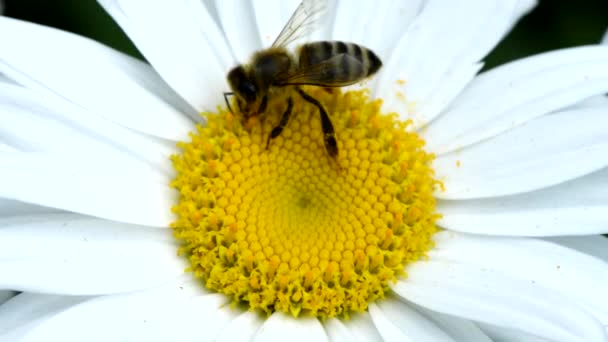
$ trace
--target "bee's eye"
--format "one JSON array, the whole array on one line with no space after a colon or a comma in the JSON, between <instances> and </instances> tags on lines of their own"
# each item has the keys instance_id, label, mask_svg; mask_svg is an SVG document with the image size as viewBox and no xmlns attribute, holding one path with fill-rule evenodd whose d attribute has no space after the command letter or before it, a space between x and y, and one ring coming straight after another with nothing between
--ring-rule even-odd
<instances>
[{"instance_id":1,"label":"bee's eye","mask_svg":"<svg viewBox=\"0 0 608 342\"><path fill-rule=\"evenodd\" d=\"M244 98L248 102L254 102L256 98L256 94L257 90L254 84L248 77L245 70L242 66L237 66L228 73L228 81L231 87L236 93Z\"/></svg>"},{"instance_id":2,"label":"bee's eye","mask_svg":"<svg viewBox=\"0 0 608 342\"><path fill-rule=\"evenodd\" d=\"M244 97L247 102L251 102L255 101L256 97L256 88L253 83L252 84L249 80L245 80L239 84L239 93Z\"/></svg>"}]
</instances>

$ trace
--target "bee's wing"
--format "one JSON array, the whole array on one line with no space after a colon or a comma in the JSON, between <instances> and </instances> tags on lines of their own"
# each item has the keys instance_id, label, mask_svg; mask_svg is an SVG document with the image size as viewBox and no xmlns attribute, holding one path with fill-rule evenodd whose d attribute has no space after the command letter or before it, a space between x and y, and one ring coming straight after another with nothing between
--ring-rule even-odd
<instances>
[{"instance_id":1,"label":"bee's wing","mask_svg":"<svg viewBox=\"0 0 608 342\"><path fill-rule=\"evenodd\" d=\"M272 45L272 47L284 47L299 38L313 31L325 12L327 7L327 0L303 0L292 15Z\"/></svg>"},{"instance_id":2,"label":"bee's wing","mask_svg":"<svg viewBox=\"0 0 608 342\"><path fill-rule=\"evenodd\" d=\"M341 87L353 84L359 82L364 74L364 67L361 61L354 57L347 54L338 54L328 59L313 65L298 69L292 72L280 75L275 79L276 85L282 86L289 85L312 85L330 87Z\"/></svg>"}]
</instances>

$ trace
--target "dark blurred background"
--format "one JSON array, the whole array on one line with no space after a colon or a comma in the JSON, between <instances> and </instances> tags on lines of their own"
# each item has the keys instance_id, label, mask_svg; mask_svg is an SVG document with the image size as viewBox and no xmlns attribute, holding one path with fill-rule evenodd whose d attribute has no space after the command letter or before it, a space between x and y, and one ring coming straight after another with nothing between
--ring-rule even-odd
<instances>
[{"instance_id":1,"label":"dark blurred background","mask_svg":"<svg viewBox=\"0 0 608 342\"><path fill-rule=\"evenodd\" d=\"M538 7L521 21L506 39L488 56L486 68L528 55L559 48L596 43L600 40L608 26L608 0L584 0L580 1L562 0L541 0ZM90 37L135 56L141 57L135 48L121 30L94 0L5 0L5 15L56 27Z\"/></svg>"}]
</instances>

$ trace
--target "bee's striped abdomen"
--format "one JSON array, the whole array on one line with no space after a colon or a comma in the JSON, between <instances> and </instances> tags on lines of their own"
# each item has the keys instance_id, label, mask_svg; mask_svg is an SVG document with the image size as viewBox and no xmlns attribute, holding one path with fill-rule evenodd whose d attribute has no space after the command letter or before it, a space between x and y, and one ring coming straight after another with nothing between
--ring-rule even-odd
<instances>
[{"instance_id":1,"label":"bee's striped abdomen","mask_svg":"<svg viewBox=\"0 0 608 342\"><path fill-rule=\"evenodd\" d=\"M380 58L371 50L357 44L338 41L322 41L304 44L300 47L299 54L299 68L307 68L323 62L333 57L344 55L343 58L337 60L337 67L332 70L335 75L330 75L337 80L352 83L372 75L377 72L382 65Z\"/></svg>"}]
</instances>

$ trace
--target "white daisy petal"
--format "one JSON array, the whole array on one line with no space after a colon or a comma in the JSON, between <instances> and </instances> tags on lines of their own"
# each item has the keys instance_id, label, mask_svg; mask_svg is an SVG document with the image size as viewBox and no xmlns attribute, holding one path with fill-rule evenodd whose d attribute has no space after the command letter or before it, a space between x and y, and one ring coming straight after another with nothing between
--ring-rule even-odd
<instances>
[{"instance_id":1,"label":"white daisy petal","mask_svg":"<svg viewBox=\"0 0 608 342\"><path fill-rule=\"evenodd\" d=\"M51 213L60 211L51 208L39 206L17 201L1 198L0 199L0 217L18 216L25 215L31 215Z\"/></svg>"},{"instance_id":2,"label":"white daisy petal","mask_svg":"<svg viewBox=\"0 0 608 342\"><path fill-rule=\"evenodd\" d=\"M223 29L230 44L233 52L238 62L243 63L248 61L252 53L258 50L262 47L256 24L253 5L251 1L244 0L234 1L228 1L216 0L215 4L218 12ZM257 20L268 20L277 21L277 18L264 17Z\"/></svg>"},{"instance_id":3,"label":"white daisy petal","mask_svg":"<svg viewBox=\"0 0 608 342\"><path fill-rule=\"evenodd\" d=\"M99 155L81 155L76 158L71 154L60 153L32 152L25 153L0 153L0 168L9 168L12 164L21 168L36 170L43 166L48 173L65 174L75 176L84 175L88 177L96 177L100 179L106 178L113 179L138 179L150 182L163 183L168 184L170 180L169 176L147 165L139 163L130 158L121 158L117 157L113 159ZM112 160L120 166L112 165L108 165L108 160Z\"/></svg>"},{"instance_id":4,"label":"white daisy petal","mask_svg":"<svg viewBox=\"0 0 608 342\"><path fill-rule=\"evenodd\" d=\"M414 127L420 127L429 122L442 111L474 76L480 68L479 62L509 29L523 12L517 0L512 1L451 1L448 5L443 1L429 1L398 43L394 52L386 62L384 69L379 76L379 86L373 91L385 100L384 109L401 113L414 120Z\"/></svg>"},{"instance_id":5,"label":"white daisy petal","mask_svg":"<svg viewBox=\"0 0 608 342\"><path fill-rule=\"evenodd\" d=\"M184 260L176 255L176 244L168 230L158 230L95 219L87 218L71 214L49 214L36 216L0 219L0 272L3 276L0 280L0 288L34 292L77 295L103 294L124 292L153 287L179 277L186 266Z\"/></svg>"},{"instance_id":6,"label":"white daisy petal","mask_svg":"<svg viewBox=\"0 0 608 342\"><path fill-rule=\"evenodd\" d=\"M8 77L4 74L0 72L0 83L4 84L8 84L15 85L18 84L13 80Z\"/></svg>"},{"instance_id":7,"label":"white daisy petal","mask_svg":"<svg viewBox=\"0 0 608 342\"><path fill-rule=\"evenodd\" d=\"M107 119L134 130L169 139L177 140L186 136L192 124L191 120L132 79L129 69L140 62L91 40L54 29L4 17L0 21L0 31L12 33L0 37L0 43L3 47L0 57L0 70L24 85L47 93L54 93ZM140 73L146 68L148 73L154 73L149 67L139 66L136 71ZM40 51L44 51L44 58L40 58Z\"/></svg>"},{"instance_id":8,"label":"white daisy petal","mask_svg":"<svg viewBox=\"0 0 608 342\"><path fill-rule=\"evenodd\" d=\"M335 1L335 9L334 22L330 24L333 30L330 34L332 40L338 40L356 43L371 49L385 62L391 55L392 50L414 19L421 12L425 2L421 0L408 1L389 0L380 2L366 1ZM367 88L374 89L386 67L379 70L379 75L349 88ZM377 25L377 18L382 18L383 25ZM379 94L384 98L385 94ZM353 22L358 23L353 26Z\"/></svg>"},{"instance_id":9,"label":"white daisy petal","mask_svg":"<svg viewBox=\"0 0 608 342\"><path fill-rule=\"evenodd\" d=\"M608 238L600 235L592 235L590 236L579 236L555 237L545 238L545 240L565 246L572 249L577 250L583 253L588 254L608 262Z\"/></svg>"},{"instance_id":10,"label":"white daisy petal","mask_svg":"<svg viewBox=\"0 0 608 342\"><path fill-rule=\"evenodd\" d=\"M350 331L351 335L355 337L355 341L362 342L379 341L377 342L383 341L383 339L375 325L369 313L367 312L365 313L355 314L346 321L343 321L343 323Z\"/></svg>"},{"instance_id":11,"label":"white daisy petal","mask_svg":"<svg viewBox=\"0 0 608 342\"><path fill-rule=\"evenodd\" d=\"M329 341L328 337L322 325L317 318L309 317L301 317L295 318L280 312L275 312L267 319L257 332L252 341L256 342L275 341L279 341L284 340L288 335L290 341L296 342L317 341Z\"/></svg>"},{"instance_id":12,"label":"white daisy petal","mask_svg":"<svg viewBox=\"0 0 608 342\"><path fill-rule=\"evenodd\" d=\"M574 109L592 107L601 107L603 106L604 108L608 107L608 96L601 94L603 95L598 95L590 97L575 104L571 106L564 108L567 109Z\"/></svg>"},{"instance_id":13,"label":"white daisy petal","mask_svg":"<svg viewBox=\"0 0 608 342\"><path fill-rule=\"evenodd\" d=\"M437 247L429 252L430 261L421 261L408 268L408 277L392 288L398 295L417 304L433 310L465 318L517 329L546 338L567 341L604 341L607 337L598 319L603 317L591 315L589 309L595 314L605 315L606 305L600 284L608 282L608 265L594 258L559 246L536 240L482 237L446 232L437 235Z\"/></svg>"},{"instance_id":14,"label":"white daisy petal","mask_svg":"<svg viewBox=\"0 0 608 342\"><path fill-rule=\"evenodd\" d=\"M374 11L380 10L380 5L370 1L339 1L337 3L332 35L332 39L358 43L364 45L367 43L362 39L373 25L370 25L373 20L379 18ZM407 27L408 22L402 24ZM399 12L396 8L394 12ZM367 47L373 48L372 45Z\"/></svg>"},{"instance_id":15,"label":"white daisy petal","mask_svg":"<svg viewBox=\"0 0 608 342\"><path fill-rule=\"evenodd\" d=\"M437 191L435 195L443 199L465 199L491 197L515 194L540 189L567 181L598 170L607 165L608 161L605 157L608 153L608 137L605 133L608 128L607 108L587 108L561 112L535 119L522 126L486 141L469 147L463 150L440 156L434 161L434 167L437 172L437 177L445 184L445 190ZM539 138L539 132L550 132L552 133Z\"/></svg>"},{"instance_id":16,"label":"white daisy petal","mask_svg":"<svg viewBox=\"0 0 608 342\"><path fill-rule=\"evenodd\" d=\"M88 166L79 165L74 169L69 168L79 159L62 165L63 158L49 158L43 155L5 154L0 157L0 197L84 214L123 222L162 227L166 227L174 219L170 210L176 194L166 183L159 183L157 178L145 177L151 172L142 172L139 179L126 171L118 175L106 166L98 170L91 170ZM45 166L44 172L39 171L41 164Z\"/></svg>"},{"instance_id":17,"label":"white daisy petal","mask_svg":"<svg viewBox=\"0 0 608 342\"><path fill-rule=\"evenodd\" d=\"M608 300L598 284L608 283L608 264L591 256L554 244L545 242L541 240L517 238L505 238L499 239L474 235L451 233L446 233L437 236L438 248L428 253L438 260L452 261L457 260L463 263L468 263L500 270L500 272L524 279L559 292L566 298L572 298L579 302L589 309L594 311L602 320L608 322ZM526 262L527 268L518 267Z\"/></svg>"},{"instance_id":18,"label":"white daisy petal","mask_svg":"<svg viewBox=\"0 0 608 342\"><path fill-rule=\"evenodd\" d=\"M0 142L0 152L18 152L18 149L7 144L6 143Z\"/></svg>"},{"instance_id":19,"label":"white daisy petal","mask_svg":"<svg viewBox=\"0 0 608 342\"><path fill-rule=\"evenodd\" d=\"M421 132L427 143L428 150L440 154L456 150L499 134L541 115L578 102L593 95L608 92L608 46L587 46L545 53L506 64L489 71L477 77L458 98L446 113Z\"/></svg>"},{"instance_id":20,"label":"white daisy petal","mask_svg":"<svg viewBox=\"0 0 608 342\"><path fill-rule=\"evenodd\" d=\"M248 311L243 313L235 319L230 322L221 332L216 339L217 342L248 342L264 322L264 319L257 313Z\"/></svg>"},{"instance_id":21,"label":"white daisy petal","mask_svg":"<svg viewBox=\"0 0 608 342\"><path fill-rule=\"evenodd\" d=\"M33 322L43 320L52 316L74 305L81 303L90 298L83 296L64 296L30 293L22 293L0 306L0 342L4 335L10 331Z\"/></svg>"},{"instance_id":22,"label":"white daisy petal","mask_svg":"<svg viewBox=\"0 0 608 342\"><path fill-rule=\"evenodd\" d=\"M608 167L589 175L537 191L516 195L493 198L466 200L439 200L437 204L437 211L443 215L438 221L439 225L451 230L481 234L519 236L577 235L604 233L608 232L608 218L605 214L608 210L608 194L606 190L608 183Z\"/></svg>"},{"instance_id":23,"label":"white daisy petal","mask_svg":"<svg viewBox=\"0 0 608 342\"><path fill-rule=\"evenodd\" d=\"M0 130L0 139L14 148L23 151L61 151L66 153L71 152L81 154L89 153L93 155L102 154L120 158L119 152L110 146L99 141L82 131L53 119L51 115L46 114L46 110L40 110L33 108L25 108L0 102L0 120L3 124ZM78 144L73 143L78 140Z\"/></svg>"},{"instance_id":24,"label":"white daisy petal","mask_svg":"<svg viewBox=\"0 0 608 342\"><path fill-rule=\"evenodd\" d=\"M207 51L207 53L211 52L215 54L218 61L222 65L222 70L226 71L233 66L235 60L230 47L220 25L219 15L213 1L187 0L186 3L188 14L194 16L193 21L197 25L200 32L213 48L211 51Z\"/></svg>"},{"instance_id":25,"label":"white daisy petal","mask_svg":"<svg viewBox=\"0 0 608 342\"><path fill-rule=\"evenodd\" d=\"M330 342L346 342L355 341L355 338L350 331L339 319L335 318L329 318L324 323L324 327Z\"/></svg>"},{"instance_id":26,"label":"white daisy petal","mask_svg":"<svg viewBox=\"0 0 608 342\"><path fill-rule=\"evenodd\" d=\"M197 111L212 110L221 102L221 93L226 90L224 61L214 54L215 46L220 40L217 36L220 32L212 22L199 23L199 19L211 17L206 13L200 13L206 10L205 6L198 4L194 1L186 2L160 1L142 1L100 0L100 3L132 40L141 52L163 79ZM208 25L213 28L206 29L204 25Z\"/></svg>"},{"instance_id":27,"label":"white daisy petal","mask_svg":"<svg viewBox=\"0 0 608 342\"><path fill-rule=\"evenodd\" d=\"M347 1L339 2L340 6L336 16L334 30L335 34L334 39L342 39L341 34L348 40L370 48L382 58L386 58L391 55L392 50L403 34L422 9L424 4L423 0L404 1L396 0L389 0L380 2L366 1L362 2L361 8L355 10L354 14L359 17L348 16L348 11L343 7L352 7L352 1ZM378 18L382 18L382 25L378 25ZM353 22L358 23L353 26Z\"/></svg>"},{"instance_id":28,"label":"white daisy petal","mask_svg":"<svg viewBox=\"0 0 608 342\"><path fill-rule=\"evenodd\" d=\"M228 297L220 294L209 294L204 296L168 301L164 307L136 328L136 332L129 337L128 341L156 341L160 342L167 341L216 341L216 337L233 321L239 317L240 311L236 309L232 309L228 303Z\"/></svg>"},{"instance_id":29,"label":"white daisy petal","mask_svg":"<svg viewBox=\"0 0 608 342\"><path fill-rule=\"evenodd\" d=\"M54 151L88 153L95 155L111 156L118 163L125 158L130 158L148 163L168 173L170 167L167 162L169 155L176 153L176 148L165 141L142 135L108 121L91 112L55 96L47 96L19 86L4 84L0 84L0 109L3 125L0 129L0 140L4 140L28 151Z\"/></svg>"},{"instance_id":30,"label":"white daisy petal","mask_svg":"<svg viewBox=\"0 0 608 342\"><path fill-rule=\"evenodd\" d=\"M409 300L437 311L490 323L505 325L559 341L607 341L606 336L600 323L591 315L576 305L543 288L534 289L526 282L492 273L482 268L478 268L467 265L428 262L422 271L413 269L417 279L399 283L393 287L395 292ZM424 281L418 277L425 272ZM516 292L508 295L508 291ZM560 310L556 311L557 306Z\"/></svg>"},{"instance_id":31,"label":"white daisy petal","mask_svg":"<svg viewBox=\"0 0 608 342\"><path fill-rule=\"evenodd\" d=\"M8 290L0 290L0 306L13 297L18 293L16 291Z\"/></svg>"},{"instance_id":32,"label":"white daisy petal","mask_svg":"<svg viewBox=\"0 0 608 342\"><path fill-rule=\"evenodd\" d=\"M303 38L307 41L315 42L313 41L333 40L338 39L333 36L333 32L335 24L335 19L339 14L337 10L340 0L337 1L330 1L326 3L325 12L319 19L319 23L316 29L311 32L308 36ZM350 2L354 4L354 0Z\"/></svg>"},{"instance_id":33,"label":"white daisy petal","mask_svg":"<svg viewBox=\"0 0 608 342\"><path fill-rule=\"evenodd\" d=\"M377 303L371 303L369 307L369 312L377 329L385 341L455 341L433 323L415 310L404 303L395 298L387 298L387 300L382 300Z\"/></svg>"},{"instance_id":34,"label":"white daisy petal","mask_svg":"<svg viewBox=\"0 0 608 342\"><path fill-rule=\"evenodd\" d=\"M601 44L606 45L608 45L608 30L607 30L604 35L602 39Z\"/></svg>"},{"instance_id":35,"label":"white daisy petal","mask_svg":"<svg viewBox=\"0 0 608 342\"><path fill-rule=\"evenodd\" d=\"M185 301L183 292L189 294L193 291L183 289L188 287L187 283L173 282L165 286L149 291L136 292L120 295L95 297L84 302L70 307L48 318L29 331L23 340L28 342L49 341L124 341L138 330L142 322L144 323L173 302ZM192 302L199 304L196 299L188 298ZM213 310L218 311L216 306Z\"/></svg>"},{"instance_id":36,"label":"white daisy petal","mask_svg":"<svg viewBox=\"0 0 608 342\"><path fill-rule=\"evenodd\" d=\"M520 342L554 342L554 340L550 340L532 335L518 330L504 328L484 323L479 323L480 327L491 337L493 342L511 342L515 341Z\"/></svg>"},{"instance_id":37,"label":"white daisy petal","mask_svg":"<svg viewBox=\"0 0 608 342\"><path fill-rule=\"evenodd\" d=\"M408 302L408 305L412 306L419 312L435 323L439 327L456 341L479 342L493 342L474 322L453 316L430 310Z\"/></svg>"},{"instance_id":38,"label":"white daisy petal","mask_svg":"<svg viewBox=\"0 0 608 342\"><path fill-rule=\"evenodd\" d=\"M241 52L243 59L239 59L243 62L246 61L255 49L263 48L271 46L299 4L300 0L256 0L251 2L255 16L257 29L258 38L249 43L249 48L253 48L254 50L243 51ZM245 50L238 37L240 35L251 33L233 31L245 31L239 26L229 28L228 25L225 25L225 31L231 31L231 41L237 50ZM231 11L226 11L225 21L235 20L235 18L229 18ZM245 5L238 6L243 8L239 11L245 11ZM250 45L256 42L260 42L258 46ZM217 1L220 3L227 3L224 1Z\"/></svg>"}]
</instances>

